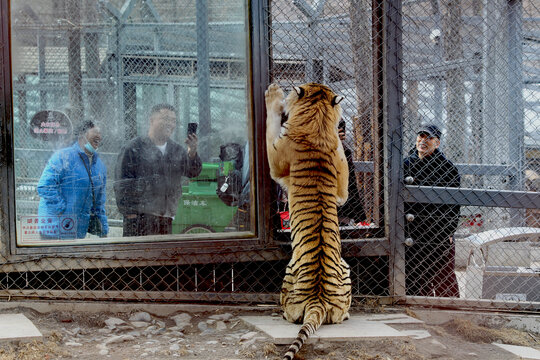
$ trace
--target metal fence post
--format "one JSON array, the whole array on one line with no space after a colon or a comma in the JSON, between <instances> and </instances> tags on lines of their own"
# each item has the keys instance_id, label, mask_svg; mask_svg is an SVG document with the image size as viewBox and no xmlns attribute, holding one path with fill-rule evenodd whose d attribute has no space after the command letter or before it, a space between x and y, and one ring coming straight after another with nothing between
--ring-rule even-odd
<instances>
[{"instance_id":1,"label":"metal fence post","mask_svg":"<svg viewBox=\"0 0 540 360\"><path fill-rule=\"evenodd\" d=\"M391 247L390 266L390 294L397 297L405 295L405 270L404 233L403 199L400 195L402 187L400 181L402 165L402 73L401 60L402 56L401 41L402 32L401 15L401 0L387 0L385 4L385 25L384 29L385 43L385 92L386 98L385 111L386 139L385 149L386 175L385 183L387 206L385 224Z\"/></svg>"}]
</instances>

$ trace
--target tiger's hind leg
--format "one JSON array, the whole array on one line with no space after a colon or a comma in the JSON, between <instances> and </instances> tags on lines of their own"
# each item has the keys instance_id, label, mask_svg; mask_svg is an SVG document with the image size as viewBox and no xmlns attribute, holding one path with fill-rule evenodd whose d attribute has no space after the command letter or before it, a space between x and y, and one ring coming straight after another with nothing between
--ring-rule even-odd
<instances>
[{"instance_id":1,"label":"tiger's hind leg","mask_svg":"<svg viewBox=\"0 0 540 360\"><path fill-rule=\"evenodd\" d=\"M292 273L291 265L292 259L287 267L280 295L280 302L283 312L283 317L288 321L294 323L301 323L303 319L305 303L296 303L297 297L294 290L296 281L296 277Z\"/></svg>"},{"instance_id":2,"label":"tiger's hind leg","mask_svg":"<svg viewBox=\"0 0 540 360\"><path fill-rule=\"evenodd\" d=\"M350 318L349 311L352 299L352 286L350 276L350 268L343 258L341 258L340 266L342 275L341 279L341 283L337 291L339 292L339 296L335 297L333 302L328 310L327 315L327 323L339 323Z\"/></svg>"}]
</instances>

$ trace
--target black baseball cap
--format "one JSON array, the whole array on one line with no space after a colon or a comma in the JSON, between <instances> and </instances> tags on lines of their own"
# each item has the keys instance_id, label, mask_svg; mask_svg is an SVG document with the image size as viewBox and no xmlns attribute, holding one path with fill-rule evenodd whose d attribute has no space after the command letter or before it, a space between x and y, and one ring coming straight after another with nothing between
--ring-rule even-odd
<instances>
[{"instance_id":1,"label":"black baseball cap","mask_svg":"<svg viewBox=\"0 0 540 360\"><path fill-rule=\"evenodd\" d=\"M431 137L434 137L440 139L442 134L440 130L437 126L432 124L427 124L429 125L424 125L420 127L420 128L417 132L417 134L426 134Z\"/></svg>"}]
</instances>

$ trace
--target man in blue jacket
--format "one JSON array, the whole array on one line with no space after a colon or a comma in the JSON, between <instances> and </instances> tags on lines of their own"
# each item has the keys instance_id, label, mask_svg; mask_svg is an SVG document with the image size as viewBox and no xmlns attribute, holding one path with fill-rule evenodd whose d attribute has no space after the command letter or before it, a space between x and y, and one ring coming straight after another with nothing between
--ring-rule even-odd
<instances>
[{"instance_id":1,"label":"man in blue jacket","mask_svg":"<svg viewBox=\"0 0 540 360\"><path fill-rule=\"evenodd\" d=\"M62 239L85 238L88 231L91 215L97 216L100 226L99 236L104 237L108 234L109 227L105 210L106 193L105 189L106 181L106 167L98 155L97 150L101 142L101 131L92 121L86 121L81 124L76 132L78 139L73 145L55 152L49 160L40 178L37 188L40 199L38 214L40 218L40 233L42 238L55 239Z\"/></svg>"}]
</instances>

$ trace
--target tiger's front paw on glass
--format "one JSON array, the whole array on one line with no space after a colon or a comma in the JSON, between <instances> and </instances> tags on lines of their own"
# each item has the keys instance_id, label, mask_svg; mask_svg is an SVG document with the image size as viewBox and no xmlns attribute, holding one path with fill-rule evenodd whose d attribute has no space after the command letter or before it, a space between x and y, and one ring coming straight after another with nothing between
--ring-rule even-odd
<instances>
[{"instance_id":1,"label":"tiger's front paw on glass","mask_svg":"<svg viewBox=\"0 0 540 360\"><path fill-rule=\"evenodd\" d=\"M267 107L269 111L271 107L273 111L282 112L280 111L279 111L282 106L282 102L284 98L284 93L282 89L277 84L273 83L273 84L269 85L268 89L265 92L265 100ZM273 107L275 106L278 105L280 109L274 109Z\"/></svg>"}]
</instances>

